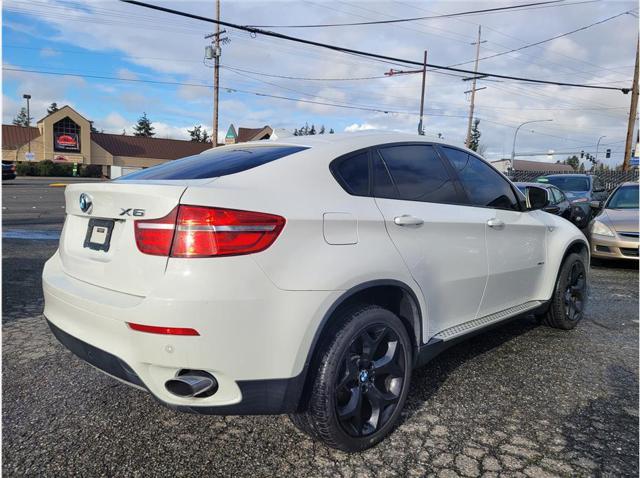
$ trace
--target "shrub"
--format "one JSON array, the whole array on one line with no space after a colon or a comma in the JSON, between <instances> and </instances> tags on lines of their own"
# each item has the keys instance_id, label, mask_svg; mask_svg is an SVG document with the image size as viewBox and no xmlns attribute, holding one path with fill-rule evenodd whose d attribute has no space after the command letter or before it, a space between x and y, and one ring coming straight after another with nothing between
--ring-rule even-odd
<instances>
[{"instance_id":1,"label":"shrub","mask_svg":"<svg viewBox=\"0 0 640 478\"><path fill-rule=\"evenodd\" d=\"M36 165L37 163L33 162L18 162L16 166L16 174L22 176L37 176Z\"/></svg>"},{"instance_id":2,"label":"shrub","mask_svg":"<svg viewBox=\"0 0 640 478\"><path fill-rule=\"evenodd\" d=\"M98 178L102 177L102 165L79 165L79 176L84 177Z\"/></svg>"}]
</instances>

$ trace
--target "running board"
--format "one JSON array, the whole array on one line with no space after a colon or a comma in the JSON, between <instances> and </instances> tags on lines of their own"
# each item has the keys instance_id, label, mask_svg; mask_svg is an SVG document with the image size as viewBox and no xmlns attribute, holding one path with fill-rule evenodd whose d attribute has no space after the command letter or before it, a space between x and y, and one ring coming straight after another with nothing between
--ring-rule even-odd
<instances>
[{"instance_id":1,"label":"running board","mask_svg":"<svg viewBox=\"0 0 640 478\"><path fill-rule=\"evenodd\" d=\"M546 305L546 301L532 301L477 319L443 330L434 336L425 344L420 346L414 361L414 366L418 367L424 365L449 348L475 335L483 333L508 321L513 320L519 317L524 313L539 310Z\"/></svg>"},{"instance_id":2,"label":"running board","mask_svg":"<svg viewBox=\"0 0 640 478\"><path fill-rule=\"evenodd\" d=\"M535 300L516 306L476 319L448 328L434 335L431 339L436 339L444 341L448 341L471 332L477 329L483 328L487 326L526 312L536 308L542 305L542 301Z\"/></svg>"}]
</instances>

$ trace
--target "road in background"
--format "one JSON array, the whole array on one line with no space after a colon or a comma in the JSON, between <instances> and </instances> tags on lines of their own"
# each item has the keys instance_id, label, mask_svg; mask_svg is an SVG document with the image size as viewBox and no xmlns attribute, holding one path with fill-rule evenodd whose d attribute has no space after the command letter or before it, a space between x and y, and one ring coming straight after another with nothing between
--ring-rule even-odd
<instances>
[{"instance_id":1,"label":"road in background","mask_svg":"<svg viewBox=\"0 0 640 478\"><path fill-rule=\"evenodd\" d=\"M54 225L61 229L65 217L64 200L64 187L58 186L51 186L51 184L65 184L102 181L98 179L88 178L81 178L19 177L19 178L2 182L2 221L3 229L18 229L25 226L31 228L35 226L49 226L43 229L51 229Z\"/></svg>"}]
</instances>

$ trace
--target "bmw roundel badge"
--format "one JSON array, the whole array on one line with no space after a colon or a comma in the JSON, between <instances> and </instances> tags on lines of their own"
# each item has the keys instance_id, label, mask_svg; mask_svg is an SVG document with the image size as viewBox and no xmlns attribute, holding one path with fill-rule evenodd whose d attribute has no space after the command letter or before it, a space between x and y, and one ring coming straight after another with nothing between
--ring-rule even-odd
<instances>
[{"instance_id":1,"label":"bmw roundel badge","mask_svg":"<svg viewBox=\"0 0 640 478\"><path fill-rule=\"evenodd\" d=\"M92 210L93 204L91 196L85 193L81 193L79 200L80 209L85 213L90 214Z\"/></svg>"}]
</instances>

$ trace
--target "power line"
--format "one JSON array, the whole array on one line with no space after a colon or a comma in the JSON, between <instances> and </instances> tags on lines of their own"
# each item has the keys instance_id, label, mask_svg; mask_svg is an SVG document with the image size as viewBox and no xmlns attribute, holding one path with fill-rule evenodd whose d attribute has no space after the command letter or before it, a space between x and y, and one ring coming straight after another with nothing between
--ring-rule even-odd
<instances>
[{"instance_id":1,"label":"power line","mask_svg":"<svg viewBox=\"0 0 640 478\"><path fill-rule=\"evenodd\" d=\"M607 22L627 14L631 14L631 11L626 11L615 15L570 31L542 40L533 43L527 44L517 48L479 58L481 60L485 60L512 53L536 46L561 38L590 28ZM469 61L463 63L459 63L451 66L457 66L471 62Z\"/></svg>"},{"instance_id":2,"label":"power line","mask_svg":"<svg viewBox=\"0 0 640 478\"><path fill-rule=\"evenodd\" d=\"M314 41L291 36L280 33L240 25L224 21L218 21L201 16L171 9L134 0L119 0L123 2L202 21L219 24L227 27L247 31L254 34L259 34L299 43L316 46L344 53L378 59L384 61L398 62L413 65L422 66L422 63L414 61L367 52ZM483 72L477 72L478 76L499 78L532 83L605 90L620 91L626 94L631 90L628 88L622 88L543 80L519 77ZM475 74L477 73L469 70L432 64L427 64L428 67L461 73Z\"/></svg>"},{"instance_id":3,"label":"power line","mask_svg":"<svg viewBox=\"0 0 640 478\"><path fill-rule=\"evenodd\" d=\"M247 25L252 28L317 28L332 27L353 26L374 25L381 24L400 23L424 20L442 18L491 13L542 5L560 3L566 0L551 0L541 2L484 9L459 12L447 14L387 20L382 20L363 22L344 23L322 24L285 25Z\"/></svg>"},{"instance_id":4,"label":"power line","mask_svg":"<svg viewBox=\"0 0 640 478\"><path fill-rule=\"evenodd\" d=\"M418 113L413 111L384 109L379 107L360 105L348 105L337 102L326 102L271 94L254 91L228 87L221 85L221 88L230 93L234 92L252 95L260 97L318 105L345 109L367 111L392 115L401 114L414 116L418 116ZM3 70L9 71L24 72L49 75L86 78L131 82L156 84L165 85L191 86L211 89L214 85L206 84L137 79L113 77L109 76L67 73L32 70L8 67L3 66ZM451 114L443 113L437 110L426 113L432 117L459 118L466 118L467 114ZM515 126L497 121L484 117L477 116L481 121L513 129L517 128ZM532 133L544 136L548 136L566 141L577 142L584 142L581 140L576 140L531 130Z\"/></svg>"}]
</instances>

